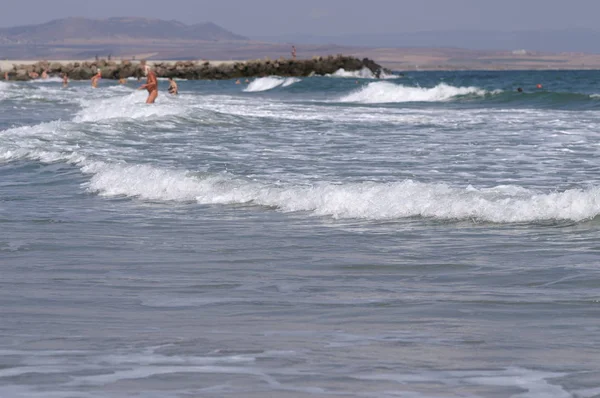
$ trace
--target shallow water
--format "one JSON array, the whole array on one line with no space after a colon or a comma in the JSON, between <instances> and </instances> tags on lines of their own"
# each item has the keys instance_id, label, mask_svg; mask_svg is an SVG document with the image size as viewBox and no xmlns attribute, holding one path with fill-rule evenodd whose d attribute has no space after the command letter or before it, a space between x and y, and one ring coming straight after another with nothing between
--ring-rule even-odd
<instances>
[{"instance_id":1,"label":"shallow water","mask_svg":"<svg viewBox=\"0 0 600 398\"><path fill-rule=\"evenodd\" d=\"M155 106L145 106L145 93L104 80L97 90L76 81L63 90L59 82L0 83L0 394L7 397L537 397L592 397L600 395L600 278L598 270L600 243L600 197L598 145L600 134L600 72L499 72L411 73L400 79L375 80L341 71L334 76L297 79L265 78L237 86L233 81L179 81L180 97L166 96L166 81Z\"/></svg>"}]
</instances>

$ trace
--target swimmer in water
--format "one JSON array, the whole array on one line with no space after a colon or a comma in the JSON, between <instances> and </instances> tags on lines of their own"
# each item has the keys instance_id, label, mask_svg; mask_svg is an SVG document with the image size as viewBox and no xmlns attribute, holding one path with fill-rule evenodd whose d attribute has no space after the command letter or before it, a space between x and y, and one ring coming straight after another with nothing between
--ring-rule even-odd
<instances>
[{"instance_id":1,"label":"swimmer in water","mask_svg":"<svg viewBox=\"0 0 600 398\"><path fill-rule=\"evenodd\" d=\"M148 65L144 65L144 74L147 79L146 84L142 85L138 90L146 89L149 94L146 103L149 104L153 104L158 96L158 84L156 74L152 71Z\"/></svg>"},{"instance_id":2,"label":"swimmer in water","mask_svg":"<svg viewBox=\"0 0 600 398\"><path fill-rule=\"evenodd\" d=\"M177 84L172 77L170 77L168 78L169 84L168 92L173 95L177 95L178 93L178 86Z\"/></svg>"},{"instance_id":3,"label":"swimmer in water","mask_svg":"<svg viewBox=\"0 0 600 398\"><path fill-rule=\"evenodd\" d=\"M91 84L93 88L97 88L98 84L98 81L102 78L102 74L100 69L98 69L97 74L93 76L91 80Z\"/></svg>"},{"instance_id":4,"label":"swimmer in water","mask_svg":"<svg viewBox=\"0 0 600 398\"><path fill-rule=\"evenodd\" d=\"M67 73L63 73L62 78L62 87L65 88L68 86L68 77Z\"/></svg>"}]
</instances>

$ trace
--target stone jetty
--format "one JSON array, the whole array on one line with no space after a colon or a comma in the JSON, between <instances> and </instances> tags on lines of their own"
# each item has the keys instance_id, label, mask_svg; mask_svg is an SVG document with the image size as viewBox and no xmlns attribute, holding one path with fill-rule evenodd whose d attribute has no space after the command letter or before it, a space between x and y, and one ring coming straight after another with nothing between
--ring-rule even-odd
<instances>
[{"instance_id":1,"label":"stone jetty","mask_svg":"<svg viewBox=\"0 0 600 398\"><path fill-rule=\"evenodd\" d=\"M208 79L215 80L249 78L271 76L284 76L282 77L321 75L333 73L340 69L348 71L355 71L367 68L378 78L382 72L391 73L370 59L359 59L351 56L337 55L338 56L315 57L308 59L295 60L282 58L275 60L268 59L211 63L210 61L181 61L147 62L153 69L158 77L169 77L192 80ZM146 61L139 62L124 60L119 62L103 60L80 62L63 62L41 61L29 64L13 64L11 68L2 70L2 76L7 71L10 80L24 81L29 80L36 75L40 75L45 71L50 76L59 76L66 73L71 80L88 80L100 70L104 79L118 79L143 76L143 67Z\"/></svg>"}]
</instances>

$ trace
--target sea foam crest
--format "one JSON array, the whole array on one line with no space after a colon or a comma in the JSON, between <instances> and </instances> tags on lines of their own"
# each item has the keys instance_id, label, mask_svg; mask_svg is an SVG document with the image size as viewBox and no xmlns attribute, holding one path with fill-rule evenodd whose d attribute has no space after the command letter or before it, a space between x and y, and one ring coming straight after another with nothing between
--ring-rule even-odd
<instances>
[{"instance_id":1,"label":"sea foam crest","mask_svg":"<svg viewBox=\"0 0 600 398\"><path fill-rule=\"evenodd\" d=\"M271 90L275 88L280 86L287 87L293 84L301 81L301 79L295 78L283 78L274 76L259 78L251 82L244 90L246 92L259 92Z\"/></svg>"},{"instance_id":2,"label":"sea foam crest","mask_svg":"<svg viewBox=\"0 0 600 398\"><path fill-rule=\"evenodd\" d=\"M364 66L361 70L355 71L347 71L343 68L338 69L337 71L332 74L326 74L325 77L344 78L367 79L378 79L371 70ZM396 79L400 77L400 76L383 72L382 71L379 77L381 79Z\"/></svg>"},{"instance_id":3,"label":"sea foam crest","mask_svg":"<svg viewBox=\"0 0 600 398\"><path fill-rule=\"evenodd\" d=\"M12 87L13 89L13 84L11 83L0 81L0 100L6 98L11 95L9 94Z\"/></svg>"},{"instance_id":4,"label":"sea foam crest","mask_svg":"<svg viewBox=\"0 0 600 398\"><path fill-rule=\"evenodd\" d=\"M62 78L54 76L53 77L49 77L45 79L38 78L38 79L29 80L28 83L33 84L38 84L57 83L62 83Z\"/></svg>"},{"instance_id":5,"label":"sea foam crest","mask_svg":"<svg viewBox=\"0 0 600 398\"><path fill-rule=\"evenodd\" d=\"M391 103L414 102L436 102L447 101L457 96L472 95L483 96L487 94L487 91L476 87L456 87L443 83L431 88L412 87L385 82L372 82L366 86L345 96L340 99L341 102L368 103Z\"/></svg>"},{"instance_id":6,"label":"sea foam crest","mask_svg":"<svg viewBox=\"0 0 600 398\"><path fill-rule=\"evenodd\" d=\"M347 71L343 68L338 69L337 71L332 74L325 75L326 77L347 78L373 79L377 78L376 77L369 68L364 67L360 70L356 71Z\"/></svg>"},{"instance_id":7,"label":"sea foam crest","mask_svg":"<svg viewBox=\"0 0 600 398\"><path fill-rule=\"evenodd\" d=\"M167 96L160 95L155 104L150 105L144 104L148 93L137 91L125 96L119 96L107 98L89 99L82 99L81 102L82 109L77 113L73 121L77 123L88 122L95 122L113 119L142 119L178 115L186 112L186 107L182 106Z\"/></svg>"},{"instance_id":8,"label":"sea foam crest","mask_svg":"<svg viewBox=\"0 0 600 398\"><path fill-rule=\"evenodd\" d=\"M2 82L0 82L0 100L2 100L8 97L8 90L10 86L9 84Z\"/></svg>"},{"instance_id":9,"label":"sea foam crest","mask_svg":"<svg viewBox=\"0 0 600 398\"><path fill-rule=\"evenodd\" d=\"M567 220L580 221L593 218L600 214L600 188L591 188L586 190L574 189L563 192L539 193L523 188L504 186L488 189L456 188L441 184L427 184L410 181L387 183L359 183L341 184L323 183L311 186L278 186L243 180L227 174L198 176L185 171L167 170L145 165L122 165L98 163L85 166L82 170L93 175L87 187L89 191L105 196L123 196L155 201L195 201L201 204L235 204L248 203L277 208L285 212L310 212L316 215L344 219L389 220L416 217L422 217L446 220L476 220L499 223L533 222L547 220Z\"/></svg>"}]
</instances>

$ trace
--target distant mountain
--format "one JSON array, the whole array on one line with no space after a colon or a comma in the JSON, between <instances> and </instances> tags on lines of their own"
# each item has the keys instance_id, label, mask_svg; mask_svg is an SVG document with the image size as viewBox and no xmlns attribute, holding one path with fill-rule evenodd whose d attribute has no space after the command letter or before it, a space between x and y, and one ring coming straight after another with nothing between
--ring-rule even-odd
<instances>
[{"instance_id":1,"label":"distant mountain","mask_svg":"<svg viewBox=\"0 0 600 398\"><path fill-rule=\"evenodd\" d=\"M591 30L579 29L564 29L566 30L520 31L505 32L497 31L473 31L467 30L445 31L430 31L383 34L352 34L333 36L301 35L292 35L273 37L254 37L254 39L267 41L314 45L332 43L343 45L366 47L425 48L438 48L442 47L478 50L524 50L548 52L571 52L600 53L600 32Z\"/></svg>"},{"instance_id":2,"label":"distant mountain","mask_svg":"<svg viewBox=\"0 0 600 398\"><path fill-rule=\"evenodd\" d=\"M191 41L197 40L206 41L245 41L249 38L231 32L213 23L206 23L191 25L187 25L180 22L141 18L124 18L92 19L76 17L54 20L44 24L4 28L0 28L0 43L9 44L45 43L104 42L141 41L164 40Z\"/></svg>"}]
</instances>

